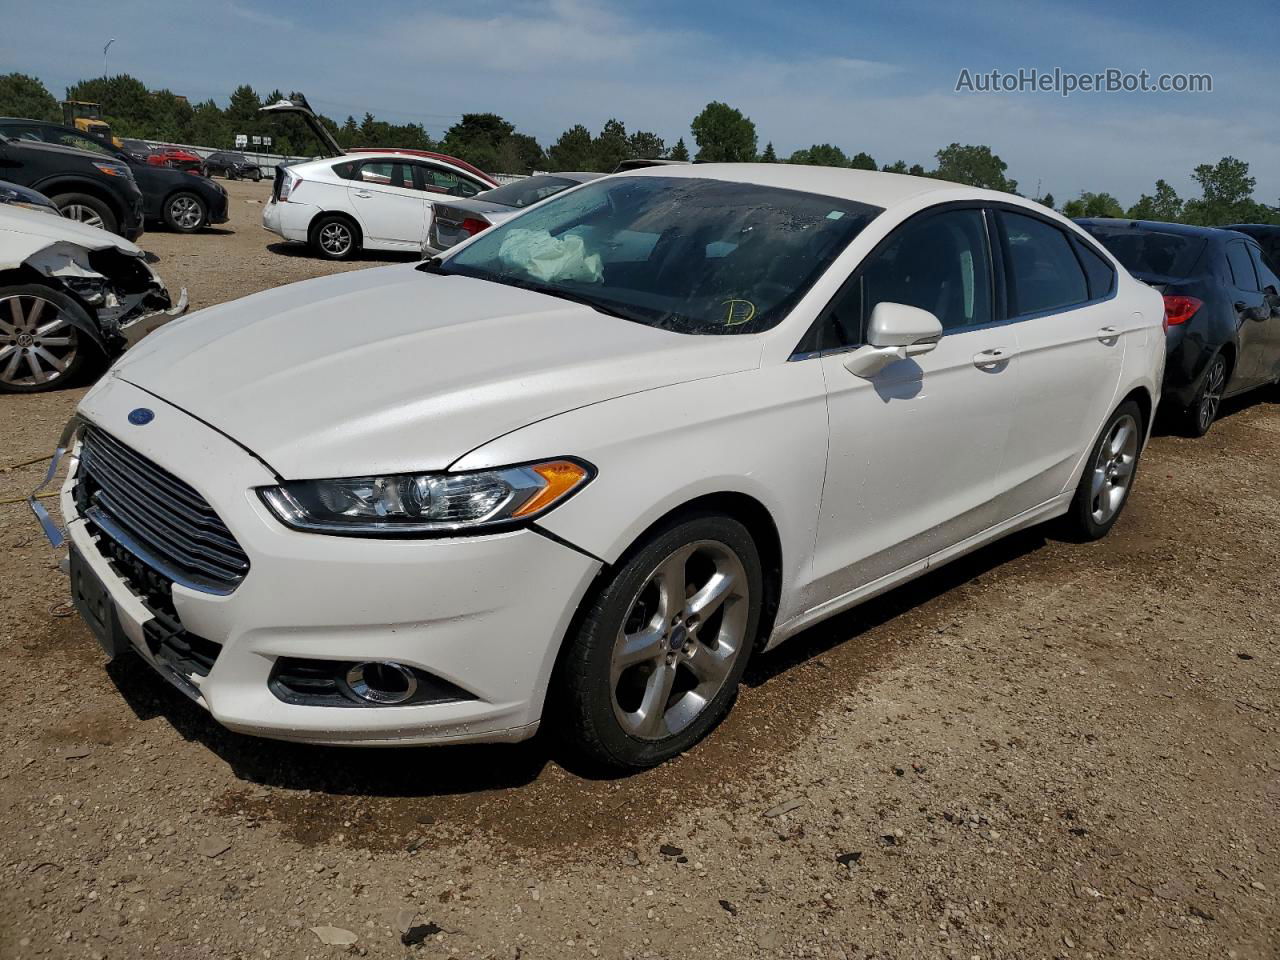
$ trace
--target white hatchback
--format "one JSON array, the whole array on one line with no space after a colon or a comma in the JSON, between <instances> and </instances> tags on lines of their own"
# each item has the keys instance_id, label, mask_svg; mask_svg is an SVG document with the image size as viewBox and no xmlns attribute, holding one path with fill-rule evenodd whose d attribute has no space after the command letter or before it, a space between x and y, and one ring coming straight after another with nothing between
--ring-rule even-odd
<instances>
[{"instance_id":1,"label":"white hatchback","mask_svg":"<svg viewBox=\"0 0 1280 960\"><path fill-rule=\"evenodd\" d=\"M497 186L497 182L476 168L453 158L421 151L361 150L346 155L277 167L272 195L263 210L263 227L289 241L307 243L318 256L336 260L348 259L362 249L370 250L420 252L427 237L433 211L432 201L447 198L467 198Z\"/></svg>"},{"instance_id":2,"label":"white hatchback","mask_svg":"<svg viewBox=\"0 0 1280 960\"><path fill-rule=\"evenodd\" d=\"M1159 397L1164 354L1164 302L1072 223L1030 200L928 179L795 165L700 165L646 169L574 187L424 263L332 275L208 309L164 329L133 350L84 398L73 426L75 463L61 492L76 603L110 652L133 651L235 731L302 741L364 745L520 740L550 721L594 760L624 768L649 766L691 746L727 714L750 656L827 617L1015 530L1054 519L1073 538L1104 536L1123 510Z\"/></svg>"}]
</instances>

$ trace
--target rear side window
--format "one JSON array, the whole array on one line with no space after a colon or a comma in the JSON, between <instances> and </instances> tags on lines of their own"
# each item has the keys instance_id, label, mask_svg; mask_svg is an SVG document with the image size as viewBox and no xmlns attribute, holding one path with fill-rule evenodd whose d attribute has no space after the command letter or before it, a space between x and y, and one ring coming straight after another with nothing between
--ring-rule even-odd
<instances>
[{"instance_id":1,"label":"rear side window","mask_svg":"<svg viewBox=\"0 0 1280 960\"><path fill-rule=\"evenodd\" d=\"M1115 272L1110 263L1087 244L1073 237L1073 244L1078 254L1087 277L1090 299L1100 299L1108 296L1114 291L1116 280Z\"/></svg>"},{"instance_id":2,"label":"rear side window","mask_svg":"<svg viewBox=\"0 0 1280 960\"><path fill-rule=\"evenodd\" d=\"M1181 279L1193 276L1206 242L1203 236L1182 235L1132 227L1105 227L1083 223L1085 230L1103 245L1131 274L1145 278Z\"/></svg>"},{"instance_id":3,"label":"rear side window","mask_svg":"<svg viewBox=\"0 0 1280 960\"><path fill-rule=\"evenodd\" d=\"M1069 308L1090 300L1089 289L1085 274L1064 231L1036 218L1001 210L1000 217L1004 230L1008 264L1009 292L1012 316L1024 316Z\"/></svg>"},{"instance_id":4,"label":"rear side window","mask_svg":"<svg viewBox=\"0 0 1280 960\"><path fill-rule=\"evenodd\" d=\"M1260 289L1247 246L1244 241L1234 241L1227 244L1227 261L1235 286L1239 289L1249 291L1256 291Z\"/></svg>"},{"instance_id":5,"label":"rear side window","mask_svg":"<svg viewBox=\"0 0 1280 960\"><path fill-rule=\"evenodd\" d=\"M349 161L337 164L332 168L334 173L340 178L351 180L356 179L355 173L358 166L358 161Z\"/></svg>"},{"instance_id":6,"label":"rear side window","mask_svg":"<svg viewBox=\"0 0 1280 960\"><path fill-rule=\"evenodd\" d=\"M1272 293L1280 293L1280 278L1276 277L1274 260L1270 264L1258 248L1250 247L1250 252L1253 259L1260 285L1264 291Z\"/></svg>"}]
</instances>

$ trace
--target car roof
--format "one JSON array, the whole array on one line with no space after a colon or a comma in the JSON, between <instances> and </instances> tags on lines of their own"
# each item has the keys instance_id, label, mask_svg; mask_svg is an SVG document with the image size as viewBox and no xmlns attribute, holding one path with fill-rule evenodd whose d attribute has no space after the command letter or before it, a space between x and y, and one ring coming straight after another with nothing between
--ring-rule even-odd
<instances>
[{"instance_id":1,"label":"car roof","mask_svg":"<svg viewBox=\"0 0 1280 960\"><path fill-rule=\"evenodd\" d=\"M364 157L382 155L390 157L403 156L409 156L433 159L448 163L458 168L480 177L487 181L496 183L493 177L468 162L452 156L437 152L408 148L354 147L347 150L345 156L359 156Z\"/></svg>"},{"instance_id":2,"label":"car roof","mask_svg":"<svg viewBox=\"0 0 1280 960\"><path fill-rule=\"evenodd\" d=\"M1007 202L1047 211L1045 207L1014 195L937 179L885 172L784 163L678 163L641 168L613 175L619 177L702 178L790 189L845 199L886 208L932 193L939 194L939 200L960 198L956 193L961 190L965 198Z\"/></svg>"},{"instance_id":3,"label":"car roof","mask_svg":"<svg viewBox=\"0 0 1280 960\"><path fill-rule=\"evenodd\" d=\"M1254 235L1258 234L1269 235L1280 235L1280 225L1272 224L1236 224L1226 225L1223 229L1249 233Z\"/></svg>"},{"instance_id":4,"label":"car roof","mask_svg":"<svg viewBox=\"0 0 1280 960\"><path fill-rule=\"evenodd\" d=\"M1162 233L1192 237L1201 237L1209 239L1222 239L1235 232L1232 228L1204 226L1169 222L1137 220L1125 218L1099 218L1078 218L1074 221L1083 226L1095 225L1100 227L1123 228L1138 230L1148 230Z\"/></svg>"}]
</instances>

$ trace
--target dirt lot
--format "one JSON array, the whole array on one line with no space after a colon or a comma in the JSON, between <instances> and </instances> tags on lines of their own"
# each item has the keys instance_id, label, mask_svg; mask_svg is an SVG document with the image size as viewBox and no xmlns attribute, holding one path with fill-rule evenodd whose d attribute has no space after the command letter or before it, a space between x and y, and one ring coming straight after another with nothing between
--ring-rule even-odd
<instances>
[{"instance_id":1,"label":"dirt lot","mask_svg":"<svg viewBox=\"0 0 1280 960\"><path fill-rule=\"evenodd\" d=\"M619 780L590 779L560 764L554 744L373 752L310 749L230 735L136 662L104 666L93 640L66 604L67 586L25 506L0 506L0 813L0 957L322 958L349 951L374 957L545 958L575 957L1274 958L1280 956L1280 479L1280 406L1261 398L1234 406L1203 442L1159 436L1146 454L1134 500L1110 539L1081 547L1026 533L813 631L753 664L735 713L705 745L656 771ZM335 269L280 246L257 225L267 185L232 184L232 223L196 238L153 232L143 240L172 286L187 285L196 308ZM35 397L0 397L0 469L48 453L82 389ZM41 469L34 465L0 470L0 500L29 492Z\"/></svg>"}]
</instances>

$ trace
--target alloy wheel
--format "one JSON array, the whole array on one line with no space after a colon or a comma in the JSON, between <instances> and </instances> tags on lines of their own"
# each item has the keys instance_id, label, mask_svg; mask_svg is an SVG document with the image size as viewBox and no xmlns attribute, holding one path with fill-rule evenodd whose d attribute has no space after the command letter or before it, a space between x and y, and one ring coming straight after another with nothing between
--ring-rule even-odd
<instances>
[{"instance_id":1,"label":"alloy wheel","mask_svg":"<svg viewBox=\"0 0 1280 960\"><path fill-rule=\"evenodd\" d=\"M98 228L103 228L103 220L97 211L87 205L74 203L61 208L61 214L65 218Z\"/></svg>"},{"instance_id":2,"label":"alloy wheel","mask_svg":"<svg viewBox=\"0 0 1280 960\"><path fill-rule=\"evenodd\" d=\"M55 303L37 296L18 295L0 298L0 382L13 387L29 387L46 385L62 377L74 361L78 347L78 334Z\"/></svg>"},{"instance_id":3,"label":"alloy wheel","mask_svg":"<svg viewBox=\"0 0 1280 960\"><path fill-rule=\"evenodd\" d=\"M338 222L331 222L323 226L319 233L319 242L323 249L331 256L343 256L351 249L353 238L351 230L343 224Z\"/></svg>"},{"instance_id":4,"label":"alloy wheel","mask_svg":"<svg viewBox=\"0 0 1280 960\"><path fill-rule=\"evenodd\" d=\"M203 211L198 201L191 197L181 196L174 199L170 205L170 214L174 222L183 229L192 230L201 225L203 218Z\"/></svg>"},{"instance_id":5,"label":"alloy wheel","mask_svg":"<svg viewBox=\"0 0 1280 960\"><path fill-rule=\"evenodd\" d=\"M705 539L678 548L657 565L634 598L615 641L610 664L610 689L615 718L629 735L643 740L660 740L679 733L695 720L714 699L744 652L750 609L749 583L741 559L725 543Z\"/></svg>"},{"instance_id":6,"label":"alloy wheel","mask_svg":"<svg viewBox=\"0 0 1280 960\"><path fill-rule=\"evenodd\" d=\"M1091 488L1091 511L1094 522L1100 525L1106 524L1121 508L1129 491L1136 466L1139 442L1139 430L1137 421L1127 414L1116 419L1100 448L1093 469Z\"/></svg>"},{"instance_id":7,"label":"alloy wheel","mask_svg":"<svg viewBox=\"0 0 1280 960\"><path fill-rule=\"evenodd\" d=\"M1214 361L1206 376L1205 382L1197 412L1197 420L1201 432L1207 432L1217 416L1225 386L1226 374L1226 362L1220 355Z\"/></svg>"}]
</instances>

